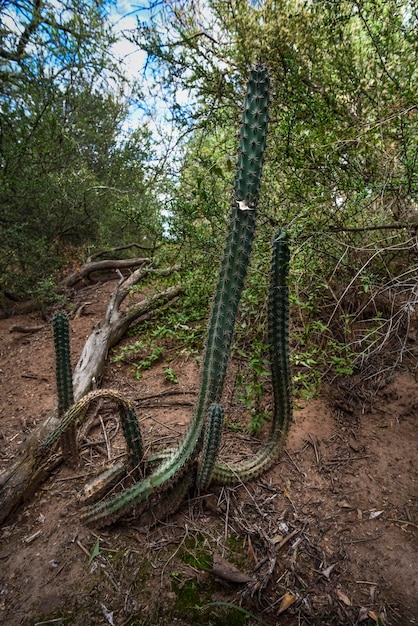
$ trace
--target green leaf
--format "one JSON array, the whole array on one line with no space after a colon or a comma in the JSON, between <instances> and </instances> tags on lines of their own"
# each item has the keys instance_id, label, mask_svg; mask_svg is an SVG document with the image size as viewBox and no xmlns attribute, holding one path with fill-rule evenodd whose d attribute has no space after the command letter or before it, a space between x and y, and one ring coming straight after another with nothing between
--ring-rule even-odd
<instances>
[{"instance_id":1,"label":"green leaf","mask_svg":"<svg viewBox=\"0 0 418 626\"><path fill-rule=\"evenodd\" d=\"M88 565L90 566L93 561L100 553L100 540L98 536L89 557Z\"/></svg>"}]
</instances>

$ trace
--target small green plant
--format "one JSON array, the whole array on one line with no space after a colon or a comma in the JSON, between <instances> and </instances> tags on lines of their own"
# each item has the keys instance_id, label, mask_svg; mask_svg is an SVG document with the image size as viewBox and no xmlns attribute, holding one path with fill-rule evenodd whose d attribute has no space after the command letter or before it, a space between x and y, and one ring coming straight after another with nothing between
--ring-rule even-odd
<instances>
[{"instance_id":1,"label":"small green plant","mask_svg":"<svg viewBox=\"0 0 418 626\"><path fill-rule=\"evenodd\" d=\"M167 366L164 370L165 379L166 381L174 384L178 384L178 379L176 374L173 368Z\"/></svg>"},{"instance_id":2,"label":"small green plant","mask_svg":"<svg viewBox=\"0 0 418 626\"><path fill-rule=\"evenodd\" d=\"M241 372L237 375L236 380L238 391L238 400L249 410L250 416L250 424L246 430L252 435L256 435L260 433L262 426L270 419L271 415L262 408L262 401L265 390L265 382L270 376L268 353L269 346L260 341L252 348L253 352L246 366L246 375L244 376ZM249 356L242 350L237 348L235 353L247 360Z\"/></svg>"},{"instance_id":3,"label":"small green plant","mask_svg":"<svg viewBox=\"0 0 418 626\"><path fill-rule=\"evenodd\" d=\"M379 283L379 276L372 272L362 272L359 277L360 282L363 290L365 294L366 294L373 290Z\"/></svg>"},{"instance_id":4,"label":"small green plant","mask_svg":"<svg viewBox=\"0 0 418 626\"><path fill-rule=\"evenodd\" d=\"M164 352L164 348L156 346L152 350L152 351L148 356L141 360L135 365L134 370L134 375L137 380L140 380L142 377L142 372L151 368L153 364L157 362L160 359Z\"/></svg>"},{"instance_id":5,"label":"small green plant","mask_svg":"<svg viewBox=\"0 0 418 626\"><path fill-rule=\"evenodd\" d=\"M100 554L100 540L98 536L97 538L90 553L88 564L90 566L96 557L97 558Z\"/></svg>"},{"instance_id":6,"label":"small green plant","mask_svg":"<svg viewBox=\"0 0 418 626\"><path fill-rule=\"evenodd\" d=\"M188 537L185 541L179 555L181 562L182 562L195 568L204 569L208 569L212 567L212 553L209 541L208 536L202 533L197 533L196 535Z\"/></svg>"},{"instance_id":7,"label":"small green plant","mask_svg":"<svg viewBox=\"0 0 418 626\"><path fill-rule=\"evenodd\" d=\"M297 372L292 378L295 395L305 400L318 397L321 386L321 374L316 369L309 372Z\"/></svg>"},{"instance_id":8,"label":"small green plant","mask_svg":"<svg viewBox=\"0 0 418 626\"><path fill-rule=\"evenodd\" d=\"M165 340L169 342L179 349L191 352L195 350L200 350L202 345L205 334L205 324L182 312L174 312L164 317L164 323L145 325L141 328L141 334L150 342Z\"/></svg>"},{"instance_id":9,"label":"small green plant","mask_svg":"<svg viewBox=\"0 0 418 626\"><path fill-rule=\"evenodd\" d=\"M234 624L238 626L245 625L249 619L254 620L259 624L263 626L268 626L268 623L242 607L238 605L233 603L220 601L216 601L207 604L201 608L204 610L211 608L224 608L229 609L228 615L225 618L225 623L228 623L228 626Z\"/></svg>"},{"instance_id":10,"label":"small green plant","mask_svg":"<svg viewBox=\"0 0 418 626\"><path fill-rule=\"evenodd\" d=\"M293 354L291 360L292 364L298 367L302 367L307 369L311 369L315 367L318 363L318 359L316 353L316 348L312 348L314 350L305 352L300 352Z\"/></svg>"},{"instance_id":11,"label":"small green plant","mask_svg":"<svg viewBox=\"0 0 418 626\"><path fill-rule=\"evenodd\" d=\"M212 283L202 279L202 273L200 268L196 267L185 276L184 280L187 284L186 293L179 303L177 309L171 307L170 311L164 310L157 312L155 317L148 322L142 323L140 327L134 327L128 332L128 336L133 337L141 332L142 341L153 346L156 342L169 344L171 350L192 354L200 352L203 346L206 334L207 318L207 305L209 298L209 291Z\"/></svg>"},{"instance_id":12,"label":"small green plant","mask_svg":"<svg viewBox=\"0 0 418 626\"><path fill-rule=\"evenodd\" d=\"M129 363L134 365L133 372L134 377L139 381L142 377L142 372L149 369L160 359L164 352L164 348L160 346L154 346L146 356L138 360L139 355L150 349L150 345L141 339L129 345L120 347L118 354L114 354L113 359L114 362L122 362Z\"/></svg>"},{"instance_id":13,"label":"small green plant","mask_svg":"<svg viewBox=\"0 0 418 626\"><path fill-rule=\"evenodd\" d=\"M349 346L338 344L337 342L329 340L328 345L330 352L330 359L333 369L338 376L351 376L354 371L355 360L357 355L351 350Z\"/></svg>"},{"instance_id":14,"label":"small green plant","mask_svg":"<svg viewBox=\"0 0 418 626\"><path fill-rule=\"evenodd\" d=\"M46 307L55 304L59 303L63 303L65 299L63 295L58 292L57 285L53 279L54 278L48 278L38 282L36 287L32 288L30 292L31 297L42 307Z\"/></svg>"},{"instance_id":15,"label":"small green plant","mask_svg":"<svg viewBox=\"0 0 418 626\"><path fill-rule=\"evenodd\" d=\"M263 426L270 421L272 416L270 412L265 410L261 410L254 413L251 417L250 426L249 424L248 433L253 436L257 436L260 432Z\"/></svg>"},{"instance_id":16,"label":"small green plant","mask_svg":"<svg viewBox=\"0 0 418 626\"><path fill-rule=\"evenodd\" d=\"M113 362L130 362L130 360L140 352L144 345L144 341L140 340L132 344L125 346L119 347L119 353L113 355Z\"/></svg>"}]
</instances>

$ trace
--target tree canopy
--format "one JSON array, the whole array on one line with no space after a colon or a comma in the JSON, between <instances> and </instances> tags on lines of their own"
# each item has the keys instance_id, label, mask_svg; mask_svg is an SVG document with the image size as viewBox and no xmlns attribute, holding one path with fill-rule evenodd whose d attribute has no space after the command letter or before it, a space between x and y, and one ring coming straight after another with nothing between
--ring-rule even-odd
<instances>
[{"instance_id":1,"label":"tree canopy","mask_svg":"<svg viewBox=\"0 0 418 626\"><path fill-rule=\"evenodd\" d=\"M167 240L167 254L182 258L189 272L204 271L208 282L219 258L231 196L237 122L248 68L259 59L268 66L272 81L272 106L254 267L249 277L249 301L260 296L267 271L268 247L274 227L288 225L292 239L292 295L302 326L294 335L298 349L304 354L308 343L331 346L336 365L376 353L394 333L399 339L395 354L405 354L405 339L416 302L417 237L418 11L412 0L149 0L136 7L136 27L116 36L108 16L114 2L2 1L0 32L0 150L1 168L0 262L4 290L18 290L45 278L61 262L65 246L121 243L135 236L146 245ZM128 83L111 51L118 36L148 55L141 82ZM158 147L159 167L155 167L155 123L145 124L146 112L158 112L161 134L178 137L173 152ZM127 132L127 120L133 118L128 93L133 93L142 113ZM400 313L396 326L392 325L395 302Z\"/></svg>"},{"instance_id":2,"label":"tree canopy","mask_svg":"<svg viewBox=\"0 0 418 626\"><path fill-rule=\"evenodd\" d=\"M154 19L147 23L140 22L130 38L147 51L154 79L162 85L174 119L191 136L182 165L179 190L172 212L202 240L202 226L206 226L207 244L213 241L219 218L227 211L230 161L242 88L249 65L260 59L268 65L273 80L272 109L261 206L261 238L268 242L273 226L287 224L294 240L293 267L293 296L305 322L297 344L302 351L307 337L324 345L324 336L340 348L334 362L347 362L359 348L362 355L376 353L390 335L394 288L401 297L405 314L398 324L408 328L416 302L415 287L418 213L417 200L417 85L418 17L416 3L405 0L354 1L330 2L323 0L211 0L188 2L176 0L148 3ZM178 105L186 90L193 108ZM404 333L394 352L404 354ZM373 320L365 332L365 318Z\"/></svg>"},{"instance_id":3,"label":"tree canopy","mask_svg":"<svg viewBox=\"0 0 418 626\"><path fill-rule=\"evenodd\" d=\"M149 169L147 164L152 153L149 131L143 124L130 133L123 127L128 115L128 90L140 96L138 85L128 86L111 52L116 36L107 17L107 2L57 2L25 1L19 2L4 2L0 19L1 36L0 57L0 165L0 266L3 279L3 289L16 294L29 291L48 278L65 258L65 251L75 246L120 243L135 235L146 245L152 245L160 233L160 221L146 181ZM131 232L126 233L127 223Z\"/></svg>"}]
</instances>

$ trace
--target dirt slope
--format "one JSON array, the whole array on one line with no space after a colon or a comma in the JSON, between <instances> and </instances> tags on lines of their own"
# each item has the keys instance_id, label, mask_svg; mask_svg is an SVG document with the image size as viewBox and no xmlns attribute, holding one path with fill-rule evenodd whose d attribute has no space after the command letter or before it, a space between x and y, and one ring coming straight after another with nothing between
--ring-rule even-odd
<instances>
[{"instance_id":1,"label":"dirt slope","mask_svg":"<svg viewBox=\"0 0 418 626\"><path fill-rule=\"evenodd\" d=\"M190 624L371 624L404 625L418 623L417 476L417 429L418 385L412 372L397 373L371 400L372 411L340 411L337 391L306 404L298 403L284 454L275 468L256 482L234 489L213 488L211 493L193 497L163 523L153 526L134 518L105 530L85 527L79 522L76 496L88 476L109 459L124 453L111 408L102 405L91 432L84 433L82 459L77 469L62 466L26 505L18 510L0 529L0 623L6 626L45 624L108 624L121 625ZM15 326L38 326L45 323L35 315L18 316L0 321L0 468L6 467L17 453L20 443L55 406L54 356L50 323L31 335L9 331ZM136 403L147 443L152 447L169 445L180 437L190 418L200 370L195 359L178 353L169 365L177 372L178 384L168 383L163 376L164 364L160 362L139 381L135 381L126 365L109 363L102 385L119 389ZM92 328L102 317L112 284L81 291L77 299L86 303L81 316L71 321L72 356L75 363ZM244 454L257 446L243 432L228 432L222 453L227 459ZM238 584L227 565L233 564L250 580ZM232 400L227 409L232 415L237 410ZM107 424L106 437L101 424Z\"/></svg>"}]
</instances>

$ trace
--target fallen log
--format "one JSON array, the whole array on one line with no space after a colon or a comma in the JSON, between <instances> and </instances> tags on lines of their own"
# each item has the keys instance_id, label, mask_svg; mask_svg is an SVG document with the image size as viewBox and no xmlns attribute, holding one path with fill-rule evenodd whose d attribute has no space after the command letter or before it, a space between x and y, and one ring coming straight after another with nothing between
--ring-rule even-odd
<instances>
[{"instance_id":1,"label":"fallen log","mask_svg":"<svg viewBox=\"0 0 418 626\"><path fill-rule=\"evenodd\" d=\"M150 258L135 258L133 259L125 259L119 260L115 259L96 261L89 261L82 266L79 270L73 273L61 281L60 285L65 288L70 288L76 285L77 283L86 278L88 279L90 275L96 272L112 270L119 271L123 269L132 269L142 267L150 263Z\"/></svg>"},{"instance_id":2,"label":"fallen log","mask_svg":"<svg viewBox=\"0 0 418 626\"><path fill-rule=\"evenodd\" d=\"M45 328L45 324L42 325L32 326L31 327L27 326L13 325L9 330L10 333L15 333L32 334L38 332L39 332Z\"/></svg>"},{"instance_id":3,"label":"fallen log","mask_svg":"<svg viewBox=\"0 0 418 626\"><path fill-rule=\"evenodd\" d=\"M77 286L81 282L94 282L112 280L119 276L122 276L123 271L130 272L149 265L151 259L147 257L123 259L108 259L96 260L94 259L106 252L101 252L87 259L86 263L78 270L72 273L63 279L57 285L58 291L65 293L67 290ZM8 317L13 314L28 314L42 309L43 305L39 298L33 298L29 300L20 300L17 296L10 292L3 291L4 301L0 310L0 319ZM17 327L13 327L12 332L26 332ZM93 280L92 278L93 273L99 275L101 279ZM136 244L130 244L130 246L124 246L120 248L131 247ZM10 300L14 305L7 304ZM115 248L116 252L119 248Z\"/></svg>"},{"instance_id":4,"label":"fallen log","mask_svg":"<svg viewBox=\"0 0 418 626\"><path fill-rule=\"evenodd\" d=\"M121 305L134 286L150 274L167 275L179 268L176 266L165 270L158 270L150 268L139 268L128 277L120 280L111 297L102 323L87 339L73 375L74 400L78 400L89 392L93 385L99 382L110 348L120 341L132 323L139 321L153 311L177 299L185 289L180 286L171 287L144 299L121 311ZM16 460L0 474L0 524L22 503L29 499L40 485L62 461L62 455L59 448L47 457L38 454L40 444L59 423L57 410L40 425L31 434L22 445Z\"/></svg>"}]
</instances>

